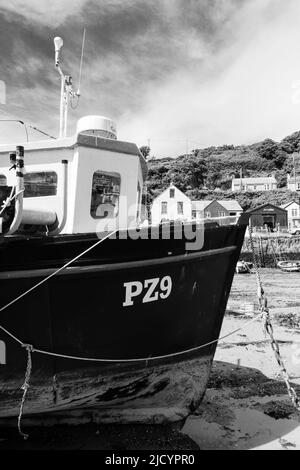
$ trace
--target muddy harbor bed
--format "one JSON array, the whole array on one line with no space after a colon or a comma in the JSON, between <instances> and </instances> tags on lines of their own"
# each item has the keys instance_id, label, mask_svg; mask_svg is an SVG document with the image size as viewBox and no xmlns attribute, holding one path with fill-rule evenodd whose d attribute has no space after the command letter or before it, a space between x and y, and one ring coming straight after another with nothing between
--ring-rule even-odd
<instances>
[{"instance_id":1,"label":"muddy harbor bed","mask_svg":"<svg viewBox=\"0 0 300 470\"><path fill-rule=\"evenodd\" d=\"M280 449L289 450L300 449L300 425L299 416L291 404L284 384L279 374L279 370L268 341L264 334L260 319L243 330L238 332L219 343L208 388L203 402L194 415L189 417L180 430L180 426L102 425L50 428L41 429L37 428L30 429L30 439L24 442L19 436L16 428L0 429L0 450L9 449L65 449L142 450L251 449ZM262 278L268 299L276 337L279 341L280 349L295 388L300 394L300 330L298 321L300 316L300 273L283 273L278 270L262 269ZM221 337L251 321L251 311L256 308L256 283L254 274L240 274L235 276L227 312L224 320Z\"/></svg>"}]
</instances>

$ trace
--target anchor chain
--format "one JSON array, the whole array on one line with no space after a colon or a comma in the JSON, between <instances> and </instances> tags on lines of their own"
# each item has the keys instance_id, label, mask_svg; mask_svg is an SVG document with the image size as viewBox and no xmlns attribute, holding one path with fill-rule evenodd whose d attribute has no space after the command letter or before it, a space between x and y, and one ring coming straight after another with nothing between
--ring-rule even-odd
<instances>
[{"instance_id":1,"label":"anchor chain","mask_svg":"<svg viewBox=\"0 0 300 470\"><path fill-rule=\"evenodd\" d=\"M281 375L285 383L287 390L289 396L295 409L300 413L300 400L294 388L291 384L291 380L286 368L280 352L278 341L275 339L273 326L271 321L267 298L264 291L260 274L258 262L256 253L254 247L252 228L249 223L249 235L251 250L252 250L253 262L256 275L258 290L258 294L259 308L262 315L263 322L263 326L265 333L269 336L270 340L271 347L274 353L274 355L280 369Z\"/></svg>"}]
</instances>

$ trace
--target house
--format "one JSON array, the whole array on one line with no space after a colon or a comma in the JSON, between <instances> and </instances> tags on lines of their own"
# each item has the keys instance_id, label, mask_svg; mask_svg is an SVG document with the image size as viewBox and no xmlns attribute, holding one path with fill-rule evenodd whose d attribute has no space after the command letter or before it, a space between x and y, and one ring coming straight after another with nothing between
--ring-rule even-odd
<instances>
[{"instance_id":1,"label":"house","mask_svg":"<svg viewBox=\"0 0 300 470\"><path fill-rule=\"evenodd\" d=\"M300 191L300 175L293 176L288 173L287 176L287 189L291 191Z\"/></svg>"},{"instance_id":2,"label":"house","mask_svg":"<svg viewBox=\"0 0 300 470\"><path fill-rule=\"evenodd\" d=\"M181 220L181 221L193 219L201 220L205 218L238 217L243 213L243 209L236 200L208 200L192 201L172 183L171 185L156 198L154 199L151 210L152 224L158 224L162 222L177 220Z\"/></svg>"},{"instance_id":3,"label":"house","mask_svg":"<svg viewBox=\"0 0 300 470\"><path fill-rule=\"evenodd\" d=\"M190 199L173 184L172 184L157 197L153 200L151 211L152 224L159 224L162 222L177 220L181 220L182 221L191 219L192 213L192 203Z\"/></svg>"},{"instance_id":4,"label":"house","mask_svg":"<svg viewBox=\"0 0 300 470\"><path fill-rule=\"evenodd\" d=\"M196 219L211 218L216 218L232 216L240 216L244 211L236 200L219 200L207 201L203 200L201 201L192 201L192 217Z\"/></svg>"},{"instance_id":5,"label":"house","mask_svg":"<svg viewBox=\"0 0 300 470\"><path fill-rule=\"evenodd\" d=\"M258 229L258 230L267 229L271 231L276 230L279 228L288 228L288 214L287 210L269 203L266 203L253 209L247 212L251 214L250 217L250 223L252 227Z\"/></svg>"},{"instance_id":6,"label":"house","mask_svg":"<svg viewBox=\"0 0 300 470\"><path fill-rule=\"evenodd\" d=\"M289 230L292 230L296 228L300 228L300 206L299 202L291 201L290 202L283 205L280 207L286 210L288 214L288 226Z\"/></svg>"},{"instance_id":7,"label":"house","mask_svg":"<svg viewBox=\"0 0 300 470\"><path fill-rule=\"evenodd\" d=\"M250 191L254 192L259 191L268 191L277 189L277 182L275 176L267 177L245 178L236 178L232 179L232 192L245 191Z\"/></svg>"}]
</instances>

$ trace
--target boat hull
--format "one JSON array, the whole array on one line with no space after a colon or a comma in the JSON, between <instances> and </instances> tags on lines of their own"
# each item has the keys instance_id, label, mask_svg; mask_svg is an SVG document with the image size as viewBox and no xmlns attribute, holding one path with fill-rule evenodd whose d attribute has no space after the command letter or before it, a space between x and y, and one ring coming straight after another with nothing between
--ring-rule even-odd
<instances>
[{"instance_id":1,"label":"boat hull","mask_svg":"<svg viewBox=\"0 0 300 470\"><path fill-rule=\"evenodd\" d=\"M176 242L168 256L154 255L152 240L148 240L148 259L138 259L108 263L96 253L94 259L68 268L1 313L1 326L26 343L39 350L69 357L46 355L39 352L32 352L33 363L29 389L22 414L33 422L41 421L60 422L85 421L162 423L182 420L198 406L205 391L217 342L209 344L218 338L246 225L235 226L207 230L203 247L196 251L187 251L182 243ZM26 350L4 332L0 330L0 343L5 354L0 365L0 420L6 422L18 415L27 360ZM19 261L15 259L11 266L0 272L2 306L41 280L54 269L49 260L44 267L27 265L27 269L15 269Z\"/></svg>"}]
</instances>

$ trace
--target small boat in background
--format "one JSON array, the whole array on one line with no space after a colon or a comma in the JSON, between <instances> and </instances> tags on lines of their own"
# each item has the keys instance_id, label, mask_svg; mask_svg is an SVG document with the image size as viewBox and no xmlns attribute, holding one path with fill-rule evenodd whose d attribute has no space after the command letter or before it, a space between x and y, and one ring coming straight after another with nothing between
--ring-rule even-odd
<instances>
[{"instance_id":1,"label":"small boat in background","mask_svg":"<svg viewBox=\"0 0 300 470\"><path fill-rule=\"evenodd\" d=\"M244 261L238 261L236 267L236 273L243 273L243 274L247 273L251 273L251 270L253 266L253 263L248 262Z\"/></svg>"},{"instance_id":2,"label":"small boat in background","mask_svg":"<svg viewBox=\"0 0 300 470\"><path fill-rule=\"evenodd\" d=\"M281 261L277 262L277 265L282 271L287 272L300 272L300 260L288 260L284 261Z\"/></svg>"}]
</instances>

